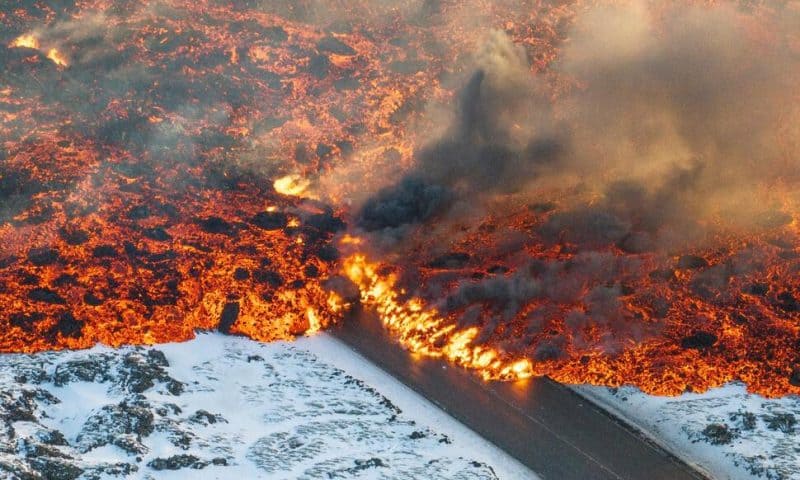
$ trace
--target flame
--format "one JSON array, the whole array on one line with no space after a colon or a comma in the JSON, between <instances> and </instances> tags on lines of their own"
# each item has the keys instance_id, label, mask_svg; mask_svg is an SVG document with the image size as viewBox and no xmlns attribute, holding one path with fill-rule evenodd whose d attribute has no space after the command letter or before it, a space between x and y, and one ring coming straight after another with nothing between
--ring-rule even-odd
<instances>
[{"instance_id":1,"label":"flame","mask_svg":"<svg viewBox=\"0 0 800 480\"><path fill-rule=\"evenodd\" d=\"M49 59L58 65L64 67L68 66L68 62L64 55L55 48L48 49L47 58Z\"/></svg>"},{"instance_id":2,"label":"flame","mask_svg":"<svg viewBox=\"0 0 800 480\"><path fill-rule=\"evenodd\" d=\"M294 196L298 197L303 195L308 189L311 183L310 181L297 174L290 174L275 180L273 184L275 191L281 194L289 196Z\"/></svg>"},{"instance_id":3,"label":"flame","mask_svg":"<svg viewBox=\"0 0 800 480\"><path fill-rule=\"evenodd\" d=\"M0 87L0 191L3 201L0 220L0 352L18 352L191 339L196 329L218 329L267 341L313 333L341 320L355 300L325 290L326 278L342 273L358 285L362 304L375 310L386 328L411 352L454 362L489 379L517 379L544 374L563 382L611 385L634 384L649 392L669 395L702 390L734 380L744 381L752 391L773 396L800 392L800 310L798 201L776 202L793 221L764 235L722 238L705 250L690 253L723 270L746 247L759 267L699 296L703 271L675 268L675 259L623 252L613 246L597 254L621 257L639 266L612 279L617 287L635 291L618 296L621 323L657 331L624 344L595 321L578 333L564 327L569 312L592 314L590 306L580 301L533 301L495 330L486 327L486 305L476 326L460 327L458 314L433 307L460 282L510 275L527 260L569 264L577 257L574 245L547 246L533 237L530 226L546 217L505 212L503 217L480 219L486 226L530 240L524 249L479 259L477 253L494 252L505 239L485 232L410 236L407 256L375 260L360 252L372 251L368 240L340 230L319 211L299 216L317 190L331 199L336 219L346 220L368 184L371 191L396 181L413 163L420 137L437 136L442 126L422 111L455 102L459 74L452 59L469 57L483 31L502 26L533 60L532 72L552 84L554 100L574 86L548 68L558 59L567 28L586 2L541 2L537 8L521 9L518 2L475 2L494 21L467 31L450 11L434 22L405 22L391 14L391 29L365 24L336 35L332 54L321 27L267 8L230 8L229 3L198 0L185 6L187 15L169 15L154 22L151 9L125 9L127 17L112 14L109 1L74 2L70 15L76 25L104 10L114 27L97 45L60 27L61 15L42 16L33 2L21 2L13 27L48 35L24 34L9 45L39 50L60 68L42 68L23 52L8 57L6 82ZM444 248L476 253L475 263L455 272L429 268L431 252ZM422 289L409 298L399 276L382 272L402 267L424 286L445 278L434 295ZM70 64L69 55L90 59L97 48L97 71L65 79L62 70ZM558 337L566 344L557 360L537 357L537 342ZM378 17L381 2L328 2L334 7ZM680 348L701 327L718 337L712 348ZM149 72L144 86L127 89L116 73L143 69ZM530 334L528 313L542 306L548 312L542 330ZM577 291L598 287L585 278L569 278ZM74 108L80 100L99 101L90 108ZM658 315L659 302L667 300L671 309ZM272 172L296 172L274 180ZM500 263L509 273L492 273ZM114 71L103 70L106 56Z\"/></svg>"},{"instance_id":4,"label":"flame","mask_svg":"<svg viewBox=\"0 0 800 480\"><path fill-rule=\"evenodd\" d=\"M11 44L11 47L21 48L40 49L40 44L37 38L32 34L26 34L16 38Z\"/></svg>"},{"instance_id":5,"label":"flame","mask_svg":"<svg viewBox=\"0 0 800 480\"><path fill-rule=\"evenodd\" d=\"M41 45L37 37L33 34L26 34L16 38L9 46L13 48L26 48L39 50L41 49ZM56 48L49 48L46 53L46 57L60 67L64 67L68 66L68 62L65 56Z\"/></svg>"},{"instance_id":6,"label":"flame","mask_svg":"<svg viewBox=\"0 0 800 480\"><path fill-rule=\"evenodd\" d=\"M486 380L518 380L528 378L533 375L533 364L527 359L511 359L497 350L488 347L471 345L478 332L475 328L458 330L449 319L443 317L434 308L426 308L422 301L414 298L404 301L400 299L400 293L396 288L396 278L391 275L384 277L377 273L379 265L368 261L364 254L355 254L346 259L343 266L346 276L360 288L362 304L375 310L384 326L395 335L402 344L412 352L434 358L443 358L465 368L476 371Z\"/></svg>"}]
</instances>

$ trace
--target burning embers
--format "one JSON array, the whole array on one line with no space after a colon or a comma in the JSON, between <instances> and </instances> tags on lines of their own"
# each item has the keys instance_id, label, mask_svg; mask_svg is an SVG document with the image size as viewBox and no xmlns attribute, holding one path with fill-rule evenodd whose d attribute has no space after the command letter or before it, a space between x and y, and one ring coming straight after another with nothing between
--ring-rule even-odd
<instances>
[{"instance_id":1,"label":"burning embers","mask_svg":"<svg viewBox=\"0 0 800 480\"><path fill-rule=\"evenodd\" d=\"M15 39L10 45L12 48L25 48L29 49L40 50L41 46L39 41L34 34L25 34ZM50 60L57 65L61 67L65 67L68 66L68 62L65 56L56 48L52 47L46 50L46 58Z\"/></svg>"},{"instance_id":2,"label":"burning embers","mask_svg":"<svg viewBox=\"0 0 800 480\"><path fill-rule=\"evenodd\" d=\"M739 379L768 396L800 391L800 240L797 228L797 67L796 7L739 9L690 6L586 8L578 2L521 8L518 2L365 2L358 6L325 2L262 2L259 7L204 0L195 2L84 1L57 11L43 2L24 4L15 15L1 15L0 57L6 66L0 78L0 305L0 346L4 352L86 347L94 343L146 343L187 339L199 328L242 334L261 340L282 339L328 327L355 301L375 310L397 339L415 353L446 359L494 380L549 375L560 381L637 385L651 393L674 394Z\"/></svg>"},{"instance_id":3,"label":"burning embers","mask_svg":"<svg viewBox=\"0 0 800 480\"><path fill-rule=\"evenodd\" d=\"M110 344L163 342L191 338L195 329L218 329L263 340L283 339L327 326L333 317L319 279L327 275L335 251L328 243L338 225L326 211L296 210L291 202L254 186L218 186L226 177L211 173L192 188L165 189L189 180L165 164L136 160L124 151L100 148L84 141L65 139L8 152L0 186L4 201L2 275L4 285L0 297L10 314L1 339L3 351L32 351L55 347L87 347L98 341ZM281 206L282 210L263 211L265 200ZM46 163L55 157L62 163L63 172ZM312 219L303 225L300 216Z\"/></svg>"}]
</instances>

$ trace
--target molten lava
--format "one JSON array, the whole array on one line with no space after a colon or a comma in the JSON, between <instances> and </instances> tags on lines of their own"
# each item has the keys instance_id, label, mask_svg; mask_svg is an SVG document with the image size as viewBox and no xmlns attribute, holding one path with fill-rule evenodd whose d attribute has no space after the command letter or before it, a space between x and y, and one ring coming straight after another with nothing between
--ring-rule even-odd
<instances>
[{"instance_id":1,"label":"molten lava","mask_svg":"<svg viewBox=\"0 0 800 480\"><path fill-rule=\"evenodd\" d=\"M312 333L344 320L353 301L374 310L400 343L415 353L449 360L488 379L511 380L546 374L561 382L638 386L647 392L673 395L742 380L752 391L772 396L800 393L800 212L795 174L764 177L757 228L716 228L703 242L651 247L646 236L614 223L600 208L612 202L589 188L619 171L563 176L563 190L497 191L459 198L447 223L413 202L397 207L418 221L381 230L359 218L358 204L419 166L421 145L443 135L454 104L484 77L470 71L480 39L502 31L518 49L507 49L494 64L500 71L519 56L563 123L570 122L570 95L591 87L557 70L562 52L572 44L570 25L595 2L553 1L240 2L95 0L76 2L25 0L12 12L0 10L0 306L0 352L16 352L186 340L198 329L215 329L267 341ZM800 38L779 38L769 27L782 12L765 5L744 7L737 14L759 45L800 55ZM789 166L798 159L795 125L788 120L775 133L775 144ZM591 243L577 237L575 225L622 232L619 237ZM706 210L698 226L724 225L739 212L721 207ZM525 125L515 122L506 133L511 144L523 137ZM472 151L465 148L453 162L463 170ZM652 153L627 143L618 150L643 156ZM707 150L723 151L738 138L732 135ZM545 156L553 145L543 141L529 150ZM500 171L491 166L479 172L488 183ZM666 197L640 197L658 208ZM637 134L645 139L653 132L637 124ZM564 224L577 205L587 210ZM470 180L459 179L452 188L466 190ZM598 154L591 165L605 165L610 160ZM413 193L432 191L409 181ZM349 296L344 276L359 289ZM632 206L633 211L631 223L646 224ZM492 138L488 126L472 136ZM449 169L431 161L427 169Z\"/></svg>"},{"instance_id":2,"label":"molten lava","mask_svg":"<svg viewBox=\"0 0 800 480\"><path fill-rule=\"evenodd\" d=\"M369 263L363 255L354 255L343 262L346 275L360 288L362 304L375 310L386 328L396 336L401 343L409 348L412 352L435 358L442 357L465 368L477 371L484 379L507 380L519 380L532 376L532 365L528 359L510 360L493 348L472 344L478 333L478 328L458 330L454 323L443 317L434 309L426 309L419 299L399 300L399 296L402 292L397 291L396 278L392 276L383 277L377 273L377 265Z\"/></svg>"}]
</instances>

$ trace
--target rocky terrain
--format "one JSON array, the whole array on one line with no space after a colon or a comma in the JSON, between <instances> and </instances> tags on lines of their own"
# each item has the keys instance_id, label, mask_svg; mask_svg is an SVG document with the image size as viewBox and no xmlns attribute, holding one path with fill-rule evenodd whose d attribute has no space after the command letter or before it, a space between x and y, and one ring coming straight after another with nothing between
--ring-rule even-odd
<instances>
[{"instance_id":1,"label":"rocky terrain","mask_svg":"<svg viewBox=\"0 0 800 480\"><path fill-rule=\"evenodd\" d=\"M711 474L712 478L738 480L743 479L800 480L800 408L800 399L793 396L772 399L749 393L743 385L734 383L701 394L688 393L675 397L650 396L633 387L611 388L586 386L574 387L578 392L599 403L649 434L688 462L697 465Z\"/></svg>"},{"instance_id":2,"label":"rocky terrain","mask_svg":"<svg viewBox=\"0 0 800 480\"><path fill-rule=\"evenodd\" d=\"M388 389L405 404L403 408L353 374L323 361L320 352L339 359L354 355L325 336L293 343L264 344L210 333L187 343L115 349L99 347L86 351L0 356L0 478L61 480L119 478L250 478L402 478L493 479L525 475L508 469L511 461L462 427L386 377L380 380L382 390ZM369 370L350 359L351 370Z\"/></svg>"}]
</instances>

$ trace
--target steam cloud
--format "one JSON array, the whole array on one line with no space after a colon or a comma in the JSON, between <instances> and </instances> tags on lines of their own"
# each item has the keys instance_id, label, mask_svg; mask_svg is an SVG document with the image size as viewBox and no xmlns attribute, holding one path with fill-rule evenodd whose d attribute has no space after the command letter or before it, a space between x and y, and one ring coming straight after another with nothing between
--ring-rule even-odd
<instances>
[{"instance_id":1,"label":"steam cloud","mask_svg":"<svg viewBox=\"0 0 800 480\"><path fill-rule=\"evenodd\" d=\"M543 202L543 192L559 191L559 209L538 231L545 239L589 245L617 243L624 249L637 252L701 244L712 229L750 230L787 224L792 217L780 211L781 194L770 193L764 186L797 181L798 132L788 129L798 120L795 79L800 72L797 55L780 42L790 31L791 20L770 33L768 40L732 7L654 9L639 1L625 7L598 7L579 15L554 71L559 76L576 81L576 88L555 103L546 98L543 80L531 74L525 52L501 32L494 32L483 44L475 59L475 73L462 89L457 116L446 135L424 148L417 156L417 166L405 180L374 195L361 209L360 224L366 231L395 232L405 225L428 221L446 222L455 204L464 200L480 208L498 195L512 194ZM714 228L708 226L711 218L722 218Z\"/></svg>"}]
</instances>

